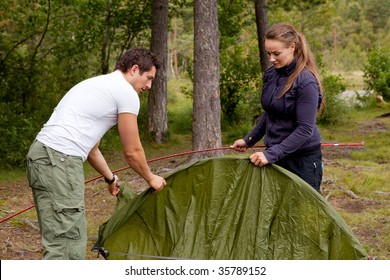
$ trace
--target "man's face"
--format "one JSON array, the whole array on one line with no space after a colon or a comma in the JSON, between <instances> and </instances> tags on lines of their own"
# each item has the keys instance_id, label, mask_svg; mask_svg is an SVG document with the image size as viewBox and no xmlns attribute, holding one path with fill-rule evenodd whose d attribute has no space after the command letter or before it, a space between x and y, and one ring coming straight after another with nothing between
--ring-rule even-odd
<instances>
[{"instance_id":1,"label":"man's face","mask_svg":"<svg viewBox=\"0 0 390 280\"><path fill-rule=\"evenodd\" d=\"M137 65L136 65L132 67L133 73L133 81L132 85L135 90L137 93L141 93L143 91L148 90L151 88L153 79L155 78L156 70L155 66L152 67L150 71L143 72L141 76L140 71Z\"/></svg>"}]
</instances>

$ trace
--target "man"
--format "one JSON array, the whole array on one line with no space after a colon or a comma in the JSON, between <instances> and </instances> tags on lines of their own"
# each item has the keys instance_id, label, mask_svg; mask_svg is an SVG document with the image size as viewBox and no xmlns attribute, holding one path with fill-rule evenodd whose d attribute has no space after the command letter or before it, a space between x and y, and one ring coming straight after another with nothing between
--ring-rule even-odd
<instances>
[{"instance_id":1,"label":"man","mask_svg":"<svg viewBox=\"0 0 390 280\"><path fill-rule=\"evenodd\" d=\"M38 134L27 156L27 175L33 194L35 206L38 216L44 252L43 259L85 259L87 238L86 233L86 220L84 202L84 184L83 163L86 159L106 180L109 192L113 195L117 195L119 191L118 185L118 177L113 174L99 149L99 141L110 128L117 124L123 148L124 157L131 168L146 180L149 185L157 191L161 191L166 184L165 179L152 173L148 166L139 135L137 121L140 105L138 94L145 90L150 89L157 70L161 66L157 56L148 50L140 48L129 49L121 58L116 65L116 70L112 73L91 78L81 82L72 88L62 99L47 122Z\"/></svg>"}]
</instances>

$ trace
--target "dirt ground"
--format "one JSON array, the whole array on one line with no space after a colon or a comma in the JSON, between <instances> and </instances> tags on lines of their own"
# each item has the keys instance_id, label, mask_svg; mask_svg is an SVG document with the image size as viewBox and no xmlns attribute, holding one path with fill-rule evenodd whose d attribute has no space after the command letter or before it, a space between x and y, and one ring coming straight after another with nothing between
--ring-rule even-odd
<instances>
[{"instance_id":1,"label":"dirt ground","mask_svg":"<svg viewBox=\"0 0 390 280\"><path fill-rule=\"evenodd\" d=\"M42 255L42 249L40 241L39 231L35 209L32 208L6 221L0 223L0 259L5 260L32 260L41 259ZM88 225L88 235L87 258L91 260L100 260L104 259L95 252L91 252L90 250L97 239L99 225L108 220L115 207L116 199L108 194L105 188L106 184L100 179L86 184L86 190L85 194ZM0 220L7 218L33 205L31 191L26 181L21 181L8 184L0 183L0 201L3 200L3 209L0 208ZM368 208L377 207L381 202L354 197L352 193L348 194L341 199L334 196L325 197L330 193L338 188L331 180L323 177L323 196L338 210L346 211L352 213L358 213ZM361 149L363 147L346 147L338 150L327 148L323 148L323 156L325 165L338 164L337 158L348 157L352 150ZM183 158L159 161L151 164L152 170L162 175L171 172L183 162ZM122 180L139 192L146 188L146 184L129 169L127 169L119 173ZM380 242L371 228L352 228L353 232L362 244L371 244ZM388 221L387 219L382 222L384 226ZM374 246L381 246L381 244L374 244ZM355 168L353 167L343 167L346 168Z\"/></svg>"}]
</instances>

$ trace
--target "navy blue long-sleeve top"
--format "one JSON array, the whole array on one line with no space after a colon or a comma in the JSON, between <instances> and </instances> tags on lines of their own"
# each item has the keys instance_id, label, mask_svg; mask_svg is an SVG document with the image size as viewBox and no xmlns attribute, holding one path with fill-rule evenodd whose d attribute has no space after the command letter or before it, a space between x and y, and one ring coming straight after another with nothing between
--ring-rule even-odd
<instances>
[{"instance_id":1,"label":"navy blue long-sleeve top","mask_svg":"<svg viewBox=\"0 0 390 280\"><path fill-rule=\"evenodd\" d=\"M263 87L261 101L264 112L255 127L244 137L244 140L250 148L264 137L264 143L266 147L264 154L270 164L274 163L288 155L298 152L303 152L312 150L321 145L321 136L316 124L316 117L317 111L322 100L322 95L317 81L315 77L310 71L305 68L298 76L293 86L285 95L280 97L289 76L294 70L296 66L295 59L291 64L279 69L272 67L265 72L263 80Z\"/></svg>"}]
</instances>

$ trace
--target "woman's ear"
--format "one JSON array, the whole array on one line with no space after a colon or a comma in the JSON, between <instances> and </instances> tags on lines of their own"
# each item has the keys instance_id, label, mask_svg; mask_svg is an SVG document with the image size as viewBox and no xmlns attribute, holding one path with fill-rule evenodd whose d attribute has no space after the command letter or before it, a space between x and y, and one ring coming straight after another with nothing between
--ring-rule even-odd
<instances>
[{"instance_id":1,"label":"woman's ear","mask_svg":"<svg viewBox=\"0 0 390 280\"><path fill-rule=\"evenodd\" d=\"M290 45L290 49L291 53L294 53L296 45L294 42Z\"/></svg>"}]
</instances>

